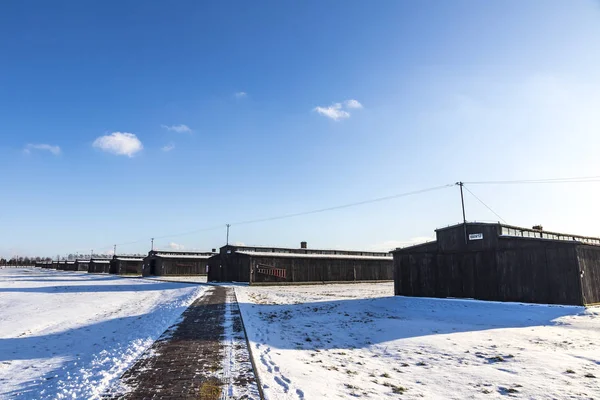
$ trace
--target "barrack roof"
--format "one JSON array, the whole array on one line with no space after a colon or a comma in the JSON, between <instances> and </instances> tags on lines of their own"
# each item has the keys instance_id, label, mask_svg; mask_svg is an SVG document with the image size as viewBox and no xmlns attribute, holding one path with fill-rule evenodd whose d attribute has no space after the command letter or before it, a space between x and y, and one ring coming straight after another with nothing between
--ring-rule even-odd
<instances>
[{"instance_id":1,"label":"barrack roof","mask_svg":"<svg viewBox=\"0 0 600 400\"><path fill-rule=\"evenodd\" d=\"M276 257L299 258L331 259L344 259L367 260L390 260L394 259L389 255L382 256L372 255L337 254L300 253L269 252L247 251L243 251L237 250L236 253L241 254L258 257Z\"/></svg>"}]
</instances>

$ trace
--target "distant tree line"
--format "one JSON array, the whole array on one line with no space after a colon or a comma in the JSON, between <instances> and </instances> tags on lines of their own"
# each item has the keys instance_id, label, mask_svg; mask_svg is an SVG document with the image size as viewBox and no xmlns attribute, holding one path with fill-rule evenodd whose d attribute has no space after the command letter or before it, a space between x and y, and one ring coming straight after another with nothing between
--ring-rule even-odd
<instances>
[{"instance_id":1,"label":"distant tree line","mask_svg":"<svg viewBox=\"0 0 600 400\"><path fill-rule=\"evenodd\" d=\"M0 258L0 265L5 266L7 265L12 266L34 265L36 262L45 261L49 261L53 260L49 257L15 257L8 259Z\"/></svg>"},{"instance_id":2,"label":"distant tree line","mask_svg":"<svg viewBox=\"0 0 600 400\"><path fill-rule=\"evenodd\" d=\"M90 256L90 255L76 254L70 254L66 256L58 256L54 259L50 257L27 257L29 256L21 257L13 257L9 259L4 258L0 258L0 266L18 266L33 265L37 262L46 261L57 261L55 260L64 261L73 261L77 259L90 259ZM111 258L113 255L102 254L98 254L94 253L91 256L93 258ZM145 257L145 255L141 254L127 254L128 256Z\"/></svg>"}]
</instances>

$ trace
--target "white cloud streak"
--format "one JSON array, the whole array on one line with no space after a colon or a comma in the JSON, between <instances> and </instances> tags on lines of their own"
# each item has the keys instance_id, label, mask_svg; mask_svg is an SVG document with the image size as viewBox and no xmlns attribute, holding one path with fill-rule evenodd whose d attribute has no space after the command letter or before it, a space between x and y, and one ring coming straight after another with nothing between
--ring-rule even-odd
<instances>
[{"instance_id":1,"label":"white cloud streak","mask_svg":"<svg viewBox=\"0 0 600 400\"><path fill-rule=\"evenodd\" d=\"M328 107L322 106L315 107L312 111L316 111L319 114L335 121L340 121L340 120L349 118L352 114L347 110L355 110L363 108L362 104L358 101L353 99L349 99L344 101L343 103L334 103Z\"/></svg>"},{"instance_id":2,"label":"white cloud streak","mask_svg":"<svg viewBox=\"0 0 600 400\"><path fill-rule=\"evenodd\" d=\"M131 157L143 149L142 142L138 139L136 135L131 133L114 132L109 135L99 137L93 142L93 146L111 154L120 155L124 155Z\"/></svg>"},{"instance_id":3,"label":"white cloud streak","mask_svg":"<svg viewBox=\"0 0 600 400\"><path fill-rule=\"evenodd\" d=\"M358 101L353 99L348 99L350 100L346 100L345 103L346 107L350 109L361 109L363 108L362 104Z\"/></svg>"},{"instance_id":4,"label":"white cloud streak","mask_svg":"<svg viewBox=\"0 0 600 400\"><path fill-rule=\"evenodd\" d=\"M164 152L168 152L174 149L175 147L175 145L171 143L167 145L166 145L160 149Z\"/></svg>"},{"instance_id":5,"label":"white cloud streak","mask_svg":"<svg viewBox=\"0 0 600 400\"><path fill-rule=\"evenodd\" d=\"M169 126L165 125L161 125L161 127L169 131L171 131L179 133L192 133L192 129L186 125L185 124L181 124L179 125L175 125Z\"/></svg>"},{"instance_id":6,"label":"white cloud streak","mask_svg":"<svg viewBox=\"0 0 600 400\"><path fill-rule=\"evenodd\" d=\"M247 97L247 93L242 91L238 92L237 91L234 95L235 98L238 99L242 99Z\"/></svg>"},{"instance_id":7,"label":"white cloud streak","mask_svg":"<svg viewBox=\"0 0 600 400\"><path fill-rule=\"evenodd\" d=\"M184 249L184 245L179 244L172 242L168 245L170 249L177 250L182 250Z\"/></svg>"},{"instance_id":8,"label":"white cloud streak","mask_svg":"<svg viewBox=\"0 0 600 400\"><path fill-rule=\"evenodd\" d=\"M56 156L60 155L61 154L61 150L59 146L52 145L46 144L27 144L28 145L24 148L25 153L30 154L32 150L36 150L47 151L51 153Z\"/></svg>"},{"instance_id":9,"label":"white cloud streak","mask_svg":"<svg viewBox=\"0 0 600 400\"><path fill-rule=\"evenodd\" d=\"M328 107L323 107L319 106L314 108L314 110L321 115L331 119L335 121L339 121L339 120L348 118L350 117L350 113L342 109L342 103L335 103Z\"/></svg>"}]
</instances>

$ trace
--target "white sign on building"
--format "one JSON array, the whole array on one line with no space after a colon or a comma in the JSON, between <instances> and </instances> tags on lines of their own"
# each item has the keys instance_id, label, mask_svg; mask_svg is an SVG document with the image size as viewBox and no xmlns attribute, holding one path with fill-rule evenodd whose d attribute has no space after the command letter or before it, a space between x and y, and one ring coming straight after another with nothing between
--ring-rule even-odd
<instances>
[{"instance_id":1,"label":"white sign on building","mask_svg":"<svg viewBox=\"0 0 600 400\"><path fill-rule=\"evenodd\" d=\"M468 236L469 240L483 240L483 233L477 233L473 234L469 234Z\"/></svg>"}]
</instances>

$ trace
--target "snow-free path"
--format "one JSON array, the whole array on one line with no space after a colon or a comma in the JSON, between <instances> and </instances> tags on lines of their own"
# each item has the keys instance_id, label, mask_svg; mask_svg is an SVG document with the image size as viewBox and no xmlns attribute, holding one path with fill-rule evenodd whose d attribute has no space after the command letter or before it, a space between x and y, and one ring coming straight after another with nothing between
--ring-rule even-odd
<instances>
[{"instance_id":1,"label":"snow-free path","mask_svg":"<svg viewBox=\"0 0 600 400\"><path fill-rule=\"evenodd\" d=\"M209 399L258 399L259 395L247 348L239 314L232 289L220 286L215 286L210 288L184 312L180 321L165 332L122 377L120 384L113 387L106 397L125 400L168 399L186 400Z\"/></svg>"},{"instance_id":2,"label":"snow-free path","mask_svg":"<svg viewBox=\"0 0 600 400\"><path fill-rule=\"evenodd\" d=\"M600 308L531 305L463 300L394 297L392 283L280 287L235 287L236 293L265 395L269 399L380 398L424 399L600 399Z\"/></svg>"},{"instance_id":3,"label":"snow-free path","mask_svg":"<svg viewBox=\"0 0 600 400\"><path fill-rule=\"evenodd\" d=\"M1 268L0 273L0 399L96 399L170 326L177 320L185 309L206 290L206 286L161 282L115 276L26 268Z\"/></svg>"}]
</instances>

